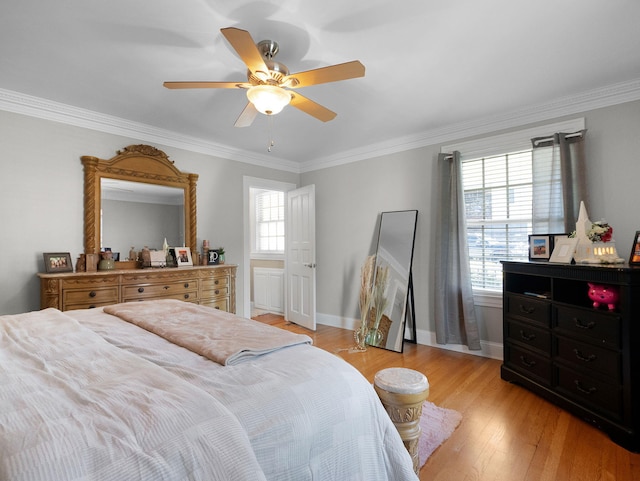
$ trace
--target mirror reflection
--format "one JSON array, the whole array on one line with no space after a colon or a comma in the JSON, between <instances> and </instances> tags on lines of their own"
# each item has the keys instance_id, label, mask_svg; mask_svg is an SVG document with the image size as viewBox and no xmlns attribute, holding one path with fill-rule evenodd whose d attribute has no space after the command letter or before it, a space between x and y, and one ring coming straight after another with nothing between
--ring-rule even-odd
<instances>
[{"instance_id":1,"label":"mirror reflection","mask_svg":"<svg viewBox=\"0 0 640 481\"><path fill-rule=\"evenodd\" d=\"M101 248L109 247L114 252L120 252L120 260L125 260L132 246L139 252L145 245L152 249L161 250L165 237L169 246L185 246L184 189L153 184L112 179L101 178Z\"/></svg>"},{"instance_id":2,"label":"mirror reflection","mask_svg":"<svg viewBox=\"0 0 640 481\"><path fill-rule=\"evenodd\" d=\"M381 338L376 346L399 352L402 352L405 335L405 327L408 320L412 329L416 329L413 317L413 308L408 301L412 295L412 285L411 274L417 216L417 210L402 211L384 212L381 215L376 256L376 273L379 267L388 267L388 279L386 293L387 304L380 323Z\"/></svg>"}]
</instances>

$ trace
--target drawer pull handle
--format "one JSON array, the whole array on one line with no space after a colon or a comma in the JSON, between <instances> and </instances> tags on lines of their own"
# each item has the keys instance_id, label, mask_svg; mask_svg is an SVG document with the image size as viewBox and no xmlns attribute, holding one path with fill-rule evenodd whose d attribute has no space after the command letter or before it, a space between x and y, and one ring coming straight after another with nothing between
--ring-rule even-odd
<instances>
[{"instance_id":1,"label":"drawer pull handle","mask_svg":"<svg viewBox=\"0 0 640 481\"><path fill-rule=\"evenodd\" d=\"M96 307L95 305L89 305L89 309L92 309Z\"/></svg>"},{"instance_id":2,"label":"drawer pull handle","mask_svg":"<svg viewBox=\"0 0 640 481\"><path fill-rule=\"evenodd\" d=\"M520 330L520 334L522 339L526 341L531 341L535 339L536 337L536 335L532 333L531 334L527 334L524 330Z\"/></svg>"},{"instance_id":3,"label":"drawer pull handle","mask_svg":"<svg viewBox=\"0 0 640 481\"><path fill-rule=\"evenodd\" d=\"M574 380L574 384L575 384L577 390L585 394L590 395L596 392L597 388L593 387L585 388L579 380Z\"/></svg>"},{"instance_id":4,"label":"drawer pull handle","mask_svg":"<svg viewBox=\"0 0 640 481\"><path fill-rule=\"evenodd\" d=\"M184 299L189 299L190 295L189 294L185 294L184 297Z\"/></svg>"},{"instance_id":5,"label":"drawer pull handle","mask_svg":"<svg viewBox=\"0 0 640 481\"><path fill-rule=\"evenodd\" d=\"M216 289L214 292L214 294L218 295L220 291Z\"/></svg>"},{"instance_id":6,"label":"drawer pull handle","mask_svg":"<svg viewBox=\"0 0 640 481\"><path fill-rule=\"evenodd\" d=\"M528 307L520 303L519 308L522 313L528 314L532 314L535 310L535 307L529 306L531 307Z\"/></svg>"},{"instance_id":7,"label":"drawer pull handle","mask_svg":"<svg viewBox=\"0 0 640 481\"><path fill-rule=\"evenodd\" d=\"M584 362L592 362L596 360L597 356L594 354L588 355L590 356L585 356L580 350L576 349L573 350L573 351L577 359L578 359Z\"/></svg>"},{"instance_id":8,"label":"drawer pull handle","mask_svg":"<svg viewBox=\"0 0 640 481\"><path fill-rule=\"evenodd\" d=\"M536 362L527 358L524 356L520 356L520 359L523 365L530 368L536 365Z\"/></svg>"},{"instance_id":9,"label":"drawer pull handle","mask_svg":"<svg viewBox=\"0 0 640 481\"><path fill-rule=\"evenodd\" d=\"M214 282L215 285L218 285L219 284L219 280L217 278Z\"/></svg>"},{"instance_id":10,"label":"drawer pull handle","mask_svg":"<svg viewBox=\"0 0 640 481\"><path fill-rule=\"evenodd\" d=\"M167 290L171 287L168 286L163 286L163 289Z\"/></svg>"},{"instance_id":11,"label":"drawer pull handle","mask_svg":"<svg viewBox=\"0 0 640 481\"><path fill-rule=\"evenodd\" d=\"M95 291L90 291L89 296L90 297L92 298L97 296L95 295L97 295Z\"/></svg>"},{"instance_id":12,"label":"drawer pull handle","mask_svg":"<svg viewBox=\"0 0 640 481\"><path fill-rule=\"evenodd\" d=\"M184 287L187 288L189 287L189 283L187 282L188 283L184 283Z\"/></svg>"},{"instance_id":13,"label":"drawer pull handle","mask_svg":"<svg viewBox=\"0 0 640 481\"><path fill-rule=\"evenodd\" d=\"M218 306L214 306L216 307L214 308L219 310L221 308Z\"/></svg>"},{"instance_id":14,"label":"drawer pull handle","mask_svg":"<svg viewBox=\"0 0 640 481\"><path fill-rule=\"evenodd\" d=\"M578 318L573 318L576 327L580 329L584 329L586 330L591 329L595 326L595 322L593 321L592 321L585 323L581 320Z\"/></svg>"},{"instance_id":15,"label":"drawer pull handle","mask_svg":"<svg viewBox=\"0 0 640 481\"><path fill-rule=\"evenodd\" d=\"M138 290L139 293L143 293L144 292L144 288L143 287L139 287Z\"/></svg>"}]
</instances>

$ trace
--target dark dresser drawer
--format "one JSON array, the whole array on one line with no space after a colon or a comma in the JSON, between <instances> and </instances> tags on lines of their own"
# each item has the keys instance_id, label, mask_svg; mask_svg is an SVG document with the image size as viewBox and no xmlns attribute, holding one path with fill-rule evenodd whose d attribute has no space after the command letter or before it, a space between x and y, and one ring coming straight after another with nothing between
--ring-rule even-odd
<instances>
[{"instance_id":1,"label":"dark dresser drawer","mask_svg":"<svg viewBox=\"0 0 640 481\"><path fill-rule=\"evenodd\" d=\"M602 412L606 412L608 416L615 418L620 418L621 410L621 388L617 385L608 383L595 379L591 376L582 374L565 367L558 367L558 383L557 390L570 398L595 410Z\"/></svg>"},{"instance_id":2,"label":"dark dresser drawer","mask_svg":"<svg viewBox=\"0 0 640 481\"><path fill-rule=\"evenodd\" d=\"M620 341L621 321L619 316L603 312L599 312L594 309L586 309L557 306L557 329L571 335L577 335L587 339L591 339L600 344L606 345L615 348L620 348Z\"/></svg>"},{"instance_id":3,"label":"dark dresser drawer","mask_svg":"<svg viewBox=\"0 0 640 481\"><path fill-rule=\"evenodd\" d=\"M513 342L521 344L540 351L544 354L548 354L551 349L551 332L547 329L537 327L533 325L512 320L506 320L506 337Z\"/></svg>"},{"instance_id":4,"label":"dark dresser drawer","mask_svg":"<svg viewBox=\"0 0 640 481\"><path fill-rule=\"evenodd\" d=\"M621 360L619 352L601 347L562 337L559 336L557 341L558 349L558 358L571 364L591 371L600 373L606 376L611 382L616 384L620 382L621 378L620 366Z\"/></svg>"},{"instance_id":5,"label":"dark dresser drawer","mask_svg":"<svg viewBox=\"0 0 640 481\"><path fill-rule=\"evenodd\" d=\"M505 364L511 368L535 379L539 382L547 385L551 385L551 363L550 359L535 352L515 345L508 342L505 345Z\"/></svg>"},{"instance_id":6,"label":"dark dresser drawer","mask_svg":"<svg viewBox=\"0 0 640 481\"><path fill-rule=\"evenodd\" d=\"M513 318L535 322L546 327L550 327L550 303L546 300L518 294L508 293L506 301L507 305L507 315Z\"/></svg>"}]
</instances>

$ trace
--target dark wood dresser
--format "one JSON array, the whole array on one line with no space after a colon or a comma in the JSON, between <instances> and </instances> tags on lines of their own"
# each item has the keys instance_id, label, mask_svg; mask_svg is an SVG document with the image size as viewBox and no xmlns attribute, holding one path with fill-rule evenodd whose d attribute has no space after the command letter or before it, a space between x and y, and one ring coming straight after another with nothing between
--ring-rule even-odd
<instances>
[{"instance_id":1,"label":"dark wood dresser","mask_svg":"<svg viewBox=\"0 0 640 481\"><path fill-rule=\"evenodd\" d=\"M640 451L640 269L623 265L574 265L539 262L503 262L503 296L504 362L501 368L501 379L519 384L600 428L609 435L614 442L632 451ZM614 310L609 310L606 305L595 309L588 293L588 283L610 285L619 291L619 299Z\"/></svg>"}]
</instances>

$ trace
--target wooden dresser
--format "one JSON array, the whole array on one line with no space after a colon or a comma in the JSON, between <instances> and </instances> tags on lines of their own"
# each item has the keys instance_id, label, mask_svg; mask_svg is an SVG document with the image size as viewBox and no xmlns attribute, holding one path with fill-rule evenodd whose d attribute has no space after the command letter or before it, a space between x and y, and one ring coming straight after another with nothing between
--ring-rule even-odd
<instances>
[{"instance_id":1,"label":"wooden dresser","mask_svg":"<svg viewBox=\"0 0 640 481\"><path fill-rule=\"evenodd\" d=\"M621 266L570 265L535 262L503 262L504 284L504 362L501 368L502 379L518 383L602 429L617 443L633 451L640 451L640 269ZM588 295L588 283L603 284L619 290L619 300L614 311L602 306L596 309Z\"/></svg>"},{"instance_id":2,"label":"wooden dresser","mask_svg":"<svg viewBox=\"0 0 640 481\"><path fill-rule=\"evenodd\" d=\"M40 273L40 286L41 308L56 308L63 311L67 310L91 308L123 302L157 299L178 299L212 307L233 313L236 311L236 301L235 282L237 265L202 266L158 269L139 269L73 273Z\"/></svg>"}]
</instances>

